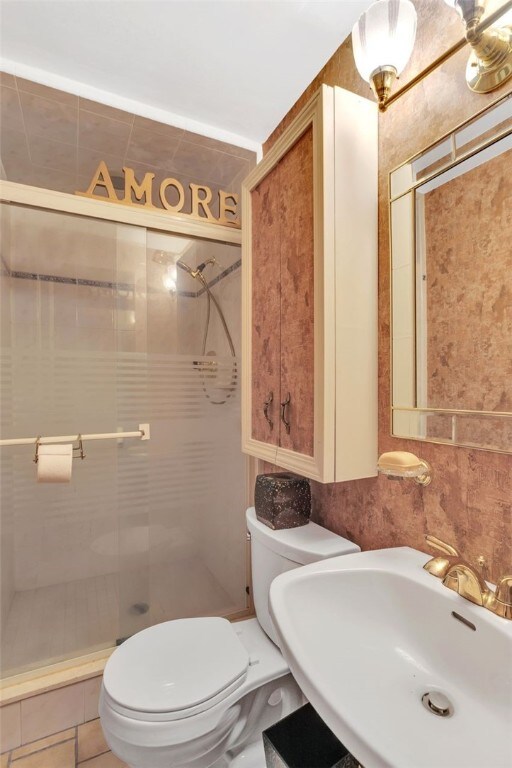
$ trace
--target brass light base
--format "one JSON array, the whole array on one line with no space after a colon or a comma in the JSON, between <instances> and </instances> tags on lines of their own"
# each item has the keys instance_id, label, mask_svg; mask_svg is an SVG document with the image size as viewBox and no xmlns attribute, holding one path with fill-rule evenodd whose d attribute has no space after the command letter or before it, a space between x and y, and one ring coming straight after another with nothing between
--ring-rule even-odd
<instances>
[{"instance_id":1,"label":"brass light base","mask_svg":"<svg viewBox=\"0 0 512 768\"><path fill-rule=\"evenodd\" d=\"M371 73L370 78L370 85L375 96L376 96L380 110L384 108L385 103L390 94L394 82L397 77L397 71L394 67L386 65L378 68Z\"/></svg>"},{"instance_id":2,"label":"brass light base","mask_svg":"<svg viewBox=\"0 0 512 768\"><path fill-rule=\"evenodd\" d=\"M470 89L477 93L487 93L497 88L507 81L512 75L512 27L508 26L500 29L493 29L483 35L481 40L474 46L475 50L471 53L466 70L466 80ZM488 57L479 53L484 47L488 50L492 47L494 56Z\"/></svg>"}]
</instances>

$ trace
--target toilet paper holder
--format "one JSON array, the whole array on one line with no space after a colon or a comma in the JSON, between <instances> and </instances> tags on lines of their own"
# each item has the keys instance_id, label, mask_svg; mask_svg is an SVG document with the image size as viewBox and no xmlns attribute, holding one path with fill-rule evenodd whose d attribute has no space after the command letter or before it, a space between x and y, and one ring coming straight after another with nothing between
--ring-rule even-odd
<instances>
[{"instance_id":1,"label":"toilet paper holder","mask_svg":"<svg viewBox=\"0 0 512 768\"><path fill-rule=\"evenodd\" d=\"M78 434L77 438L78 446L73 445L72 450L73 454L73 458L80 458L82 461L86 456L83 447L83 440L81 434ZM35 454L33 462L37 464L39 460L39 448L41 444L41 437L40 435L36 437L35 446Z\"/></svg>"}]
</instances>

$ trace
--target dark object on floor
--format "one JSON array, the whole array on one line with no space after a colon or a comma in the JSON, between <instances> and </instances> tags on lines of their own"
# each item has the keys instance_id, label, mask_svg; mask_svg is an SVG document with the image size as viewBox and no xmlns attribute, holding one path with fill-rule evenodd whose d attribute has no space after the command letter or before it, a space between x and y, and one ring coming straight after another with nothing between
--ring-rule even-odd
<instances>
[{"instance_id":1,"label":"dark object on floor","mask_svg":"<svg viewBox=\"0 0 512 768\"><path fill-rule=\"evenodd\" d=\"M257 519L272 529L284 529L297 527L308 524L311 511L311 493L309 480L290 473L275 473L257 475L255 487L255 507Z\"/></svg>"},{"instance_id":2,"label":"dark object on floor","mask_svg":"<svg viewBox=\"0 0 512 768\"><path fill-rule=\"evenodd\" d=\"M358 768L359 764L326 725L310 704L307 704L263 732L264 745L267 768Z\"/></svg>"}]
</instances>

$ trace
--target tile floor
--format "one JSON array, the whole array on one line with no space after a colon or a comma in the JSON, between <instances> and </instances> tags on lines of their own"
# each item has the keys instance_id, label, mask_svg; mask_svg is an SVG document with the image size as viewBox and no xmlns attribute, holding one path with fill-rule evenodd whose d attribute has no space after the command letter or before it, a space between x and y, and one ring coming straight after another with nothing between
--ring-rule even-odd
<instances>
[{"instance_id":1,"label":"tile floor","mask_svg":"<svg viewBox=\"0 0 512 768\"><path fill-rule=\"evenodd\" d=\"M125 764L110 752L103 736L99 719L95 719L82 725L63 731L14 749L1 755L0 760L0 768L128 768Z\"/></svg>"}]
</instances>

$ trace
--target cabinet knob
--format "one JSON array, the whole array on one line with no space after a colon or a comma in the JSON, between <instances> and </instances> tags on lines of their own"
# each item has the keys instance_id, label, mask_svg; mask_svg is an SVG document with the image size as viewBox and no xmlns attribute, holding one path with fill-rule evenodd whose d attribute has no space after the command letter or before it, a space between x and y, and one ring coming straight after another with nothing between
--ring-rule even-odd
<instances>
[{"instance_id":1,"label":"cabinet knob","mask_svg":"<svg viewBox=\"0 0 512 768\"><path fill-rule=\"evenodd\" d=\"M273 401L273 393L274 392L270 391L263 405L263 412L265 419L269 425L270 429L273 429L273 422L268 413L269 408Z\"/></svg>"},{"instance_id":2,"label":"cabinet knob","mask_svg":"<svg viewBox=\"0 0 512 768\"><path fill-rule=\"evenodd\" d=\"M286 417L286 409L289 405L291 401L290 393L288 393L287 397L281 404L281 420L284 425L286 429L287 434L291 433L290 432L290 423Z\"/></svg>"}]
</instances>

